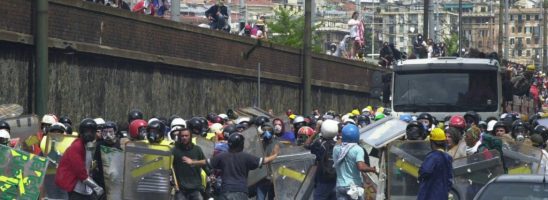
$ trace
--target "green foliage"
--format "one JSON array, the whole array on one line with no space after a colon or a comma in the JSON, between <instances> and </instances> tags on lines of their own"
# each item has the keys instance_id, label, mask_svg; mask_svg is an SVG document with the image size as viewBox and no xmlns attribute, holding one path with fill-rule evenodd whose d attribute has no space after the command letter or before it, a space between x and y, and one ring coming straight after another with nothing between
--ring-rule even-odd
<instances>
[{"instance_id":1,"label":"green foliage","mask_svg":"<svg viewBox=\"0 0 548 200\"><path fill-rule=\"evenodd\" d=\"M450 37L446 37L445 36L444 41L446 45L447 50L447 54L445 55L449 56L453 55L458 52L458 36L456 33L452 33Z\"/></svg>"},{"instance_id":2,"label":"green foliage","mask_svg":"<svg viewBox=\"0 0 548 200\"><path fill-rule=\"evenodd\" d=\"M285 8L275 9L275 18L268 25L269 31L272 33L269 39L272 43L281 45L290 46L296 48L302 49L304 44L304 14ZM321 44L318 34L312 34L312 52L321 52ZM317 29L321 25L312 26L312 32Z\"/></svg>"}]
</instances>

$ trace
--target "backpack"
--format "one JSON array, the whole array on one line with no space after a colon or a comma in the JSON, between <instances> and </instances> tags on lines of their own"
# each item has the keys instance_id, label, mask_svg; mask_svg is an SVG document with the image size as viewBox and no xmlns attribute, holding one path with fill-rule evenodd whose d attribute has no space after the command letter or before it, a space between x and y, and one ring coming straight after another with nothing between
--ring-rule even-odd
<instances>
[{"instance_id":1,"label":"backpack","mask_svg":"<svg viewBox=\"0 0 548 200\"><path fill-rule=\"evenodd\" d=\"M334 162L333 158L332 156L334 147L336 143L337 142L330 140L328 140L323 142L322 141L321 145L324 150L324 152L320 160L319 161L319 165L321 168L321 177L327 180L335 180L336 178L336 172L334 166L333 168Z\"/></svg>"}]
</instances>

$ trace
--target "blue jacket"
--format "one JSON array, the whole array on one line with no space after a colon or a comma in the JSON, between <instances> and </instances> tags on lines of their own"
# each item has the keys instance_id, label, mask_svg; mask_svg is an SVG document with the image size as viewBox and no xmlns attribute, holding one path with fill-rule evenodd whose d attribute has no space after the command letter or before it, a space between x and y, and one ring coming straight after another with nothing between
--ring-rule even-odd
<instances>
[{"instance_id":1,"label":"blue jacket","mask_svg":"<svg viewBox=\"0 0 548 200\"><path fill-rule=\"evenodd\" d=\"M434 150L427 154L426 158L422 164L419 170L419 192L417 198L419 200L448 200L448 194L451 189L453 176L452 159L448 154L438 150Z\"/></svg>"}]
</instances>

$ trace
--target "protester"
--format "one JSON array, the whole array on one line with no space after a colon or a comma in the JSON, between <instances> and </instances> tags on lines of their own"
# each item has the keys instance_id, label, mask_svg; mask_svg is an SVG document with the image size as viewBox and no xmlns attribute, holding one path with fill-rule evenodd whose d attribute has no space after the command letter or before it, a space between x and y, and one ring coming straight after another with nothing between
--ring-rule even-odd
<instances>
[{"instance_id":1,"label":"protester","mask_svg":"<svg viewBox=\"0 0 548 200\"><path fill-rule=\"evenodd\" d=\"M229 16L227 7L224 5L225 1L223 0L218 0L216 5L211 6L205 13L205 15L210 21L210 28L216 30L224 30L228 29L224 26L229 26L227 20ZM229 28L227 32L231 31L230 30Z\"/></svg>"},{"instance_id":2,"label":"protester","mask_svg":"<svg viewBox=\"0 0 548 200\"><path fill-rule=\"evenodd\" d=\"M266 123L261 126L262 134L260 135L264 154L266 156L271 156L280 151L280 147L278 138L274 136L272 124ZM274 185L272 181L272 174L271 174L273 170L270 164L267 164L267 177L261 180L257 184L257 200L262 200L266 199L273 200L275 196L274 189Z\"/></svg>"},{"instance_id":3,"label":"protester","mask_svg":"<svg viewBox=\"0 0 548 200\"><path fill-rule=\"evenodd\" d=\"M155 14L154 6L150 0L141 0L135 4L132 9L132 12L134 12L142 14L154 16Z\"/></svg>"},{"instance_id":4,"label":"protester","mask_svg":"<svg viewBox=\"0 0 548 200\"><path fill-rule=\"evenodd\" d=\"M79 136L66 151L61 160L56 173L55 182L60 188L68 192L69 200L91 200L91 196L94 191L97 196L101 196L105 190L101 187L90 177L88 172L90 169L92 161L92 156L93 152L87 150L87 147L92 146L95 140L97 128L97 124L91 119L87 118L82 121L79 126Z\"/></svg>"},{"instance_id":5,"label":"protester","mask_svg":"<svg viewBox=\"0 0 548 200\"><path fill-rule=\"evenodd\" d=\"M452 157L445 153L446 145L446 135L443 130L439 128L432 129L430 136L430 146L432 150L431 152L427 154L425 159L421 165L419 171L419 192L416 200L447 200L451 189L453 176Z\"/></svg>"},{"instance_id":6,"label":"protester","mask_svg":"<svg viewBox=\"0 0 548 200\"><path fill-rule=\"evenodd\" d=\"M176 194L176 200L201 200L203 199L201 191L205 190L201 181L201 170L209 171L207 167L194 167L182 161L184 157L196 160L204 160L205 157L200 147L192 143L192 135L189 129L177 126L172 130L174 135L178 135L178 141L176 141L173 151L174 160L173 161L173 167L175 172L176 184L178 191Z\"/></svg>"},{"instance_id":7,"label":"protester","mask_svg":"<svg viewBox=\"0 0 548 200\"><path fill-rule=\"evenodd\" d=\"M322 122L321 129L321 133L320 138L314 139L317 133L307 139L304 145L305 148L309 149L311 153L316 155L316 164L317 168L314 181L315 191L314 189L313 200L327 200L336 199L336 189L335 191L337 176L334 166L333 155L333 150L336 144L335 138L339 132L339 123L329 119Z\"/></svg>"},{"instance_id":8,"label":"protester","mask_svg":"<svg viewBox=\"0 0 548 200\"><path fill-rule=\"evenodd\" d=\"M270 163L277 157L278 153L274 151L272 155L262 158L257 157L244 152L242 152L244 147L244 137L238 133L234 133L228 138L229 152L227 153L222 153L209 159L203 160L194 160L188 157L183 157L183 161L189 165L198 166L202 166L207 165L214 169L218 169L222 170L223 174L222 190L219 199L224 200L236 200L247 199L248 194L247 181L249 171Z\"/></svg>"},{"instance_id":9,"label":"protester","mask_svg":"<svg viewBox=\"0 0 548 200\"><path fill-rule=\"evenodd\" d=\"M376 167L370 167L366 164L364 159L365 153L364 149L358 145L359 139L359 132L358 127L352 124L350 124L343 127L342 132L342 143L335 146L333 150L333 155L334 167L336 170L337 177L336 186L336 195L338 200L349 199L363 199L364 194L363 183L361 172L372 172L376 173Z\"/></svg>"}]
</instances>

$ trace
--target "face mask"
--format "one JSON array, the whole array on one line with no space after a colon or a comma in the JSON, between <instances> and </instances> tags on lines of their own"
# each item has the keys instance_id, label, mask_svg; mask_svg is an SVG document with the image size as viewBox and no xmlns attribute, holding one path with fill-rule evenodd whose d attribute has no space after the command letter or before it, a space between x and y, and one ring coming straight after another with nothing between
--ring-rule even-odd
<instances>
[{"instance_id":1,"label":"face mask","mask_svg":"<svg viewBox=\"0 0 548 200\"><path fill-rule=\"evenodd\" d=\"M525 138L521 133L516 136L516 141L518 142L522 142L526 139Z\"/></svg>"},{"instance_id":2,"label":"face mask","mask_svg":"<svg viewBox=\"0 0 548 200\"><path fill-rule=\"evenodd\" d=\"M280 125L275 125L274 128L274 133L276 134L280 134L282 131L282 126Z\"/></svg>"},{"instance_id":3,"label":"face mask","mask_svg":"<svg viewBox=\"0 0 548 200\"><path fill-rule=\"evenodd\" d=\"M429 130L430 128L428 124L422 124L422 125L424 129L425 130Z\"/></svg>"},{"instance_id":4,"label":"face mask","mask_svg":"<svg viewBox=\"0 0 548 200\"><path fill-rule=\"evenodd\" d=\"M263 138L264 140L268 140L272 139L273 136L271 132L269 131L267 131L263 133Z\"/></svg>"},{"instance_id":5,"label":"face mask","mask_svg":"<svg viewBox=\"0 0 548 200\"><path fill-rule=\"evenodd\" d=\"M0 145L4 145L8 146L9 142L9 139L7 138L0 138Z\"/></svg>"}]
</instances>

